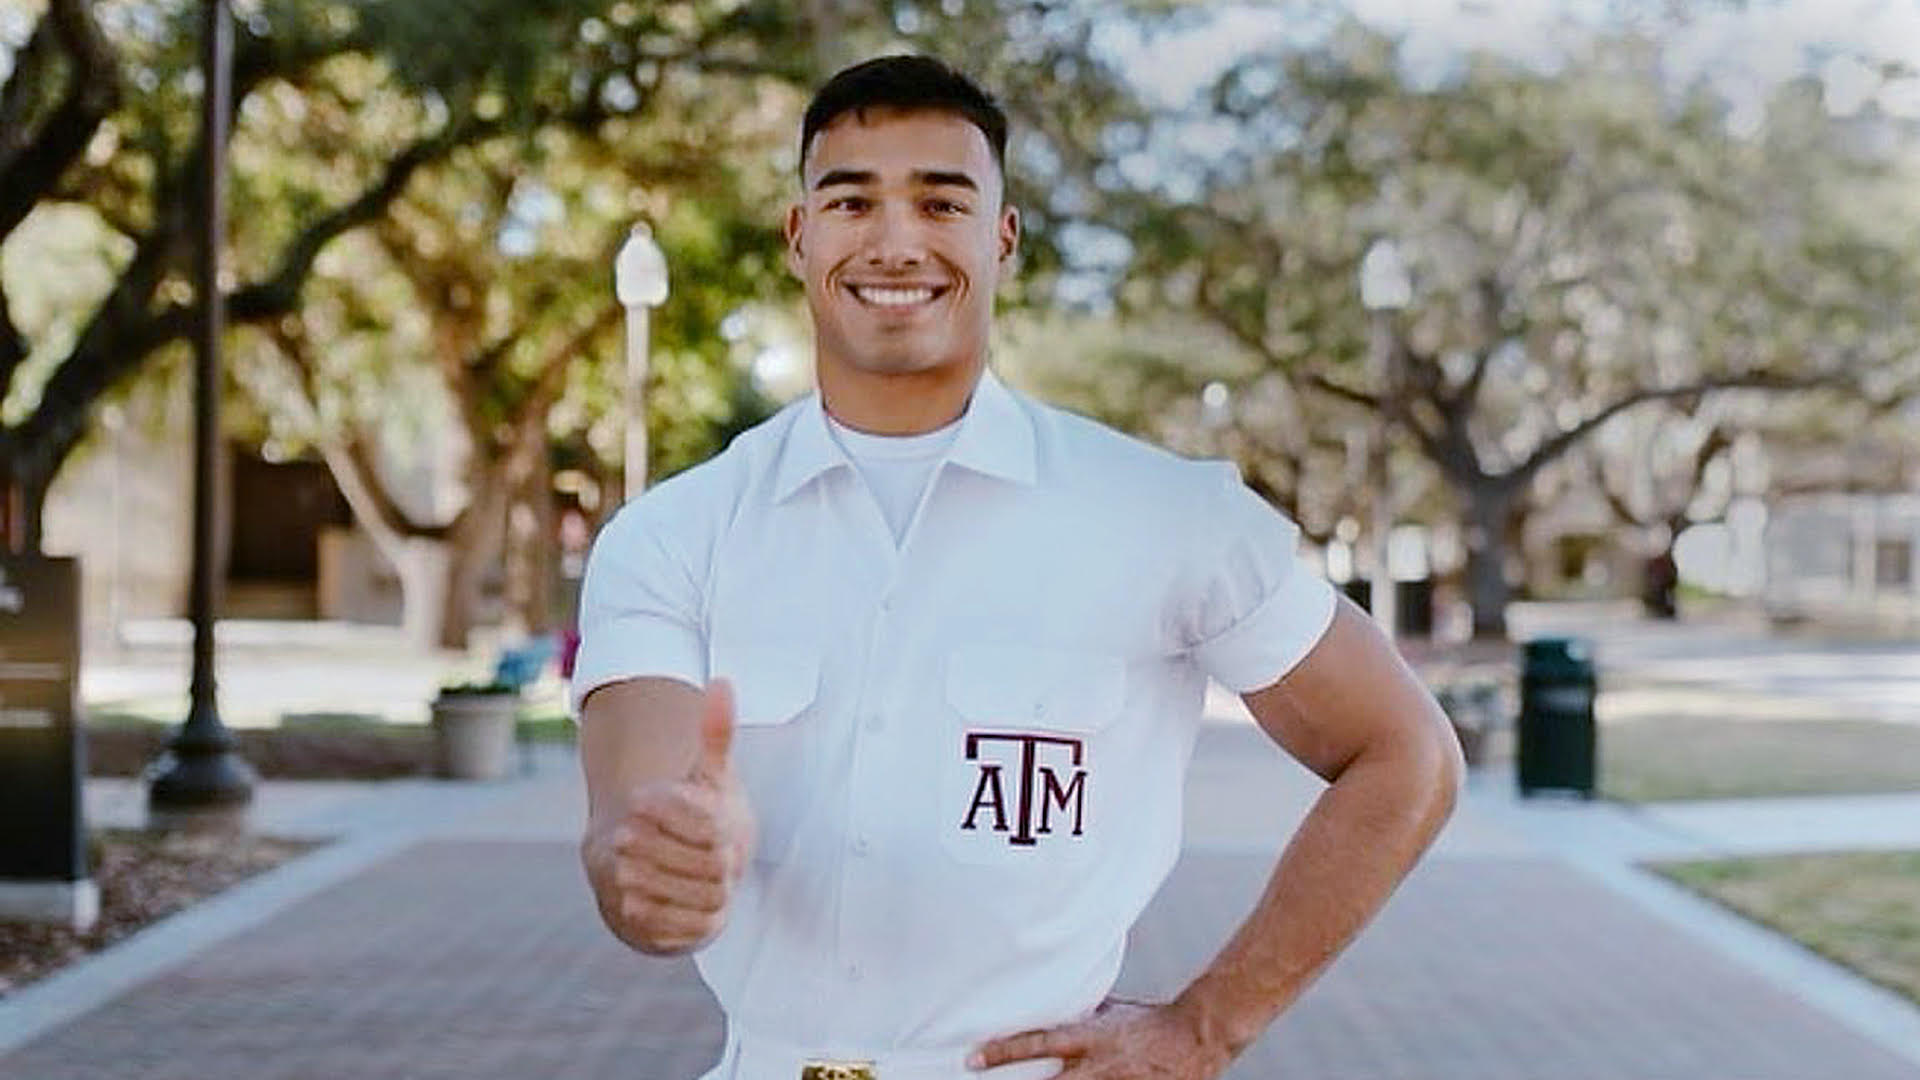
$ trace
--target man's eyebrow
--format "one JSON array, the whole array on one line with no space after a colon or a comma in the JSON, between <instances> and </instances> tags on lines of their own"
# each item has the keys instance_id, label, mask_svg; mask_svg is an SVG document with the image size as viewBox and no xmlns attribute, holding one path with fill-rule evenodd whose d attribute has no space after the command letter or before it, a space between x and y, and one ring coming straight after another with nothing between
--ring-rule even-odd
<instances>
[{"instance_id":1,"label":"man's eyebrow","mask_svg":"<svg viewBox=\"0 0 1920 1080\"><path fill-rule=\"evenodd\" d=\"M942 170L915 170L912 174L913 183L921 186L944 187L956 187L977 192L980 186L969 174L960 171ZM851 169L833 169L821 175L813 185L814 191L835 186L861 186L873 184L879 180L877 174L871 170Z\"/></svg>"},{"instance_id":2,"label":"man's eyebrow","mask_svg":"<svg viewBox=\"0 0 1920 1080\"><path fill-rule=\"evenodd\" d=\"M835 169L825 173L817 179L813 186L816 191L831 186L848 185L865 185L874 183L877 178L875 173L867 170Z\"/></svg>"},{"instance_id":3,"label":"man's eyebrow","mask_svg":"<svg viewBox=\"0 0 1920 1080\"><path fill-rule=\"evenodd\" d=\"M948 186L964 188L975 192L979 191L979 186L973 178L964 172L931 170L933 171L916 171L914 175L916 182L928 186Z\"/></svg>"}]
</instances>

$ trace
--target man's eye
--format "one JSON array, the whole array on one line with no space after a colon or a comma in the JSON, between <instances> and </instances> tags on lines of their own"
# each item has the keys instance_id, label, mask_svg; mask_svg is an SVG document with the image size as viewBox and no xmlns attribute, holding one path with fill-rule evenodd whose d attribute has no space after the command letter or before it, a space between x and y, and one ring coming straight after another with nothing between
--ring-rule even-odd
<instances>
[{"instance_id":1,"label":"man's eye","mask_svg":"<svg viewBox=\"0 0 1920 1080\"><path fill-rule=\"evenodd\" d=\"M858 212L868 208L869 202L866 198L857 196L844 196L829 201L826 205L827 210Z\"/></svg>"},{"instance_id":2,"label":"man's eye","mask_svg":"<svg viewBox=\"0 0 1920 1080\"><path fill-rule=\"evenodd\" d=\"M965 204L950 200L937 199L928 201L927 207L930 212L944 216L967 214L968 209Z\"/></svg>"}]
</instances>

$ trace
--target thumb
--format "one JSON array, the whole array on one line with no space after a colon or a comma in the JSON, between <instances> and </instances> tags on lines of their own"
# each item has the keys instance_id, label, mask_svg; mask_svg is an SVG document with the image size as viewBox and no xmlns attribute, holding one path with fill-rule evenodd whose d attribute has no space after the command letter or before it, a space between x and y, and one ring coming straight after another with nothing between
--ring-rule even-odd
<instances>
[{"instance_id":1,"label":"thumb","mask_svg":"<svg viewBox=\"0 0 1920 1080\"><path fill-rule=\"evenodd\" d=\"M733 691L729 681L723 678L713 680L706 688L702 701L700 749L694 770L694 777L716 781L728 771L735 716Z\"/></svg>"}]
</instances>

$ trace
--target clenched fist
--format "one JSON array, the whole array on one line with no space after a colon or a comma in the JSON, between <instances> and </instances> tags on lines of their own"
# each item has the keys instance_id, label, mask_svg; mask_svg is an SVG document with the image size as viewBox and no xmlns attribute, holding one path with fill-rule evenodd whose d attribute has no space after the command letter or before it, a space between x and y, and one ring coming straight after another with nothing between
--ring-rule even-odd
<instances>
[{"instance_id":1,"label":"clenched fist","mask_svg":"<svg viewBox=\"0 0 1920 1080\"><path fill-rule=\"evenodd\" d=\"M657 780L632 789L622 816L589 836L587 852L604 918L619 938L641 951L657 954L683 953L711 941L724 926L733 887L745 872L754 842L755 823L746 792L729 763L735 711L729 683L715 679L703 692L699 751L691 773L682 779Z\"/></svg>"}]
</instances>

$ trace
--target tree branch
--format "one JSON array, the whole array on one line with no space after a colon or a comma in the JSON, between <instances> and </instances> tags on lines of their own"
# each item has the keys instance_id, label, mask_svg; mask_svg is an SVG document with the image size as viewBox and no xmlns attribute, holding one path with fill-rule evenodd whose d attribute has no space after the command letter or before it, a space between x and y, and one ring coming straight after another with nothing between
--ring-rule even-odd
<instances>
[{"instance_id":1,"label":"tree branch","mask_svg":"<svg viewBox=\"0 0 1920 1080\"><path fill-rule=\"evenodd\" d=\"M1506 474L1516 482L1524 482L1606 422L1622 412L1649 401L1679 399L1727 389L1750 389L1778 392L1841 387L1846 381L1836 376L1788 377L1765 372L1712 377L1676 387L1638 389L1622 396L1587 418L1542 443L1529 457Z\"/></svg>"},{"instance_id":2,"label":"tree branch","mask_svg":"<svg viewBox=\"0 0 1920 1080\"><path fill-rule=\"evenodd\" d=\"M1389 403L1393 419L1404 426L1425 444L1438 434L1419 413L1415 406L1425 404L1443 419L1453 405L1441 366L1434 355L1417 353L1405 339L1396 334L1393 340L1395 366L1407 375L1398 394Z\"/></svg>"},{"instance_id":3,"label":"tree branch","mask_svg":"<svg viewBox=\"0 0 1920 1080\"><path fill-rule=\"evenodd\" d=\"M349 203L320 218L291 243L272 278L234 292L229 306L234 320L250 321L282 314L297 304L299 293L320 251L337 236L378 219L403 192L417 171L444 158L458 148L504 130L499 121L450 126L440 134L415 142L390 161L379 180Z\"/></svg>"},{"instance_id":4,"label":"tree branch","mask_svg":"<svg viewBox=\"0 0 1920 1080\"><path fill-rule=\"evenodd\" d=\"M1689 509L1699 494L1708 468L1718 455L1732 447L1732 439L1725 427L1716 423L1696 451L1690 469L1690 476L1680 499L1671 505L1672 511L1670 518L1689 517ZM1732 493L1730 488L1727 501L1731 501Z\"/></svg>"},{"instance_id":5,"label":"tree branch","mask_svg":"<svg viewBox=\"0 0 1920 1080\"><path fill-rule=\"evenodd\" d=\"M0 401L4 399L11 387L11 381L20 364L24 361L29 351L29 345L12 320L4 283L0 283Z\"/></svg>"},{"instance_id":6,"label":"tree branch","mask_svg":"<svg viewBox=\"0 0 1920 1080\"><path fill-rule=\"evenodd\" d=\"M1322 373L1310 372L1301 377L1304 384L1323 393L1377 412L1381 410L1381 402L1378 396L1345 386L1330 379Z\"/></svg>"},{"instance_id":7,"label":"tree branch","mask_svg":"<svg viewBox=\"0 0 1920 1080\"><path fill-rule=\"evenodd\" d=\"M1493 358L1501 341L1500 313L1505 307L1506 292L1496 271L1489 271L1478 278L1475 285L1479 308L1477 318L1481 346L1475 356L1473 368L1465 380L1446 395L1446 406L1455 410L1471 412L1475 407Z\"/></svg>"},{"instance_id":8,"label":"tree branch","mask_svg":"<svg viewBox=\"0 0 1920 1080\"><path fill-rule=\"evenodd\" d=\"M321 249L344 233L378 219L401 194L415 173L463 146L503 130L501 122L480 122L449 128L438 135L417 141L390 162L380 178L352 201L319 218L289 244L272 277L242 287L229 295L228 314L234 323L256 323L283 315L297 308L300 292ZM132 340L144 352L190 333L195 309L193 304L175 304L154 317Z\"/></svg>"},{"instance_id":9,"label":"tree branch","mask_svg":"<svg viewBox=\"0 0 1920 1080\"><path fill-rule=\"evenodd\" d=\"M314 419L314 442L359 522L388 557L398 565L402 538L422 531L392 496L381 477L363 436L356 434L344 437L328 427L322 417L321 400L323 390L317 361L303 330L294 333L277 322L269 322L265 331L296 375L308 411Z\"/></svg>"},{"instance_id":10,"label":"tree branch","mask_svg":"<svg viewBox=\"0 0 1920 1080\"><path fill-rule=\"evenodd\" d=\"M90 406L103 393L138 368L156 348L191 334L198 308L194 302L173 304L155 314L151 307L157 287L187 247L189 226L200 197L200 154L193 153L155 185L155 204L161 208L157 221L136 241L135 253L48 382L37 408L13 433L15 452L28 455L49 468L56 467L84 435ZM383 180L354 203L317 223L295 240L278 276L266 283L246 289L230 298L229 322L255 322L285 314L297 305L299 287L322 245L368 215L382 212L414 170L437 156L417 152L418 145L391 164ZM323 47L279 56L277 67L265 43L248 34L240 44L255 43L260 53L243 48L236 56L234 107L238 108L247 90L275 71L316 60L327 52ZM442 155L452 148L437 140L423 140ZM472 138L482 137L486 125L476 125Z\"/></svg>"},{"instance_id":11,"label":"tree branch","mask_svg":"<svg viewBox=\"0 0 1920 1080\"><path fill-rule=\"evenodd\" d=\"M426 525L413 518L392 495L391 490L383 480L374 457L371 440L361 431L355 431L350 437L336 440L346 460L348 472L364 491L370 513L385 527L402 536L413 537L443 538L447 531L447 527Z\"/></svg>"},{"instance_id":12,"label":"tree branch","mask_svg":"<svg viewBox=\"0 0 1920 1080\"><path fill-rule=\"evenodd\" d=\"M34 129L30 114L44 97L43 81L51 78L49 68L57 52L51 13L43 13L26 42L14 52L12 69L4 83L0 83L0 177L7 174L13 161Z\"/></svg>"},{"instance_id":13,"label":"tree branch","mask_svg":"<svg viewBox=\"0 0 1920 1080\"><path fill-rule=\"evenodd\" d=\"M150 340L141 331L153 324L147 313L152 297L173 256L174 236L169 230L158 228L142 239L129 263L80 333L72 349L47 382L40 401L28 418L12 430L16 452L32 457L49 469L57 465L85 433L90 405L123 376L136 369L150 351L169 338Z\"/></svg>"},{"instance_id":14,"label":"tree branch","mask_svg":"<svg viewBox=\"0 0 1920 1080\"><path fill-rule=\"evenodd\" d=\"M1603 460L1597 455L1592 455L1590 468L1594 478L1594 487L1601 495L1616 518L1625 524L1644 526L1648 524L1631 505L1625 496L1616 490L1610 481Z\"/></svg>"},{"instance_id":15,"label":"tree branch","mask_svg":"<svg viewBox=\"0 0 1920 1080\"><path fill-rule=\"evenodd\" d=\"M1208 295L1208 285L1211 279L1211 271L1203 271L1199 286L1196 290L1195 309L1237 342L1264 361L1270 371L1290 389L1297 392L1298 380L1291 366L1275 353L1259 335L1249 328L1243 326Z\"/></svg>"},{"instance_id":16,"label":"tree branch","mask_svg":"<svg viewBox=\"0 0 1920 1080\"><path fill-rule=\"evenodd\" d=\"M504 359L525 333L524 327L518 327L468 353L443 355L442 369L447 387L458 405L464 428L469 432L473 454L490 460L499 456L500 449L484 409L484 399L492 377ZM442 323L460 321L460 316L437 308L432 317Z\"/></svg>"},{"instance_id":17,"label":"tree branch","mask_svg":"<svg viewBox=\"0 0 1920 1080\"><path fill-rule=\"evenodd\" d=\"M120 80L111 50L94 23L89 6L81 0L51 0L46 17L72 63L64 98L39 126L37 132L0 161L0 238L8 235L29 214L42 194L54 188L67 169L83 154L93 135L118 102Z\"/></svg>"}]
</instances>

